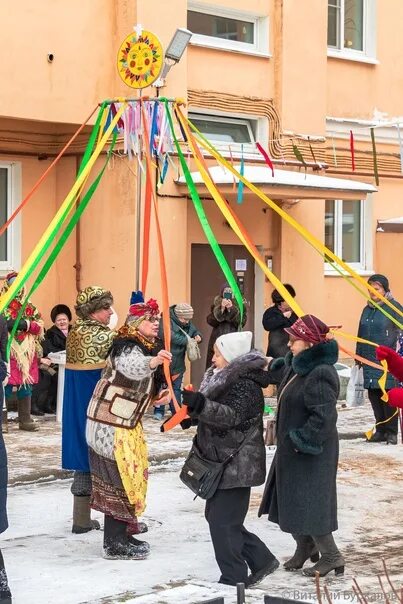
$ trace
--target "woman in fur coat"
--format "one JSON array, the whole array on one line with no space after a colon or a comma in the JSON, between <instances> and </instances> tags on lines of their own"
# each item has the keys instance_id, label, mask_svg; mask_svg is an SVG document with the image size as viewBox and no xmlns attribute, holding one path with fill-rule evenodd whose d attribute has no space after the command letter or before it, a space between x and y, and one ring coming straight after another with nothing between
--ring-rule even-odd
<instances>
[{"instance_id":1,"label":"woman in fur coat","mask_svg":"<svg viewBox=\"0 0 403 604\"><path fill-rule=\"evenodd\" d=\"M262 353L251 349L252 332L237 332L218 337L214 347L213 365L205 373L199 392L182 391L183 401L188 407L190 417L197 422L198 428L194 443L204 458L214 461L223 461L238 449L246 438L246 443L226 466L216 493L206 503L205 516L209 526L217 563L221 572L220 583L235 585L240 582L249 586L258 582L278 567L279 562L261 540L245 528L244 523L249 506L251 487L263 484L265 477L265 447L263 437L263 419L264 399L262 389L268 385L267 359ZM251 572L248 577L248 566Z\"/></svg>"},{"instance_id":2,"label":"woman in fur coat","mask_svg":"<svg viewBox=\"0 0 403 604\"><path fill-rule=\"evenodd\" d=\"M289 346L290 351L284 359L274 360L269 368L285 362L285 374L278 390L277 433L277 450L270 469L259 514L268 514L269 520L279 525L282 531L291 533L297 544L296 552L284 565L287 570L300 569L309 558L318 563L302 572L308 576L315 576L316 570L322 577L334 569L336 574L344 574L344 560L335 543L332 534L337 528L337 507L336 480L339 446L336 426L337 418L336 405L339 388L339 381L334 365L339 357L337 341L328 339L329 327L312 315L305 315L285 330L290 336Z\"/></svg>"},{"instance_id":3,"label":"woman in fur coat","mask_svg":"<svg viewBox=\"0 0 403 604\"><path fill-rule=\"evenodd\" d=\"M214 353L214 345L218 337L222 335L238 331L240 327L245 325L247 318L245 309L242 318L242 325L240 325L241 319L239 307L234 299L232 290L228 285L224 285L219 295L215 297L210 313L206 319L208 324L213 328L208 343L206 363L206 371L211 366Z\"/></svg>"}]
</instances>

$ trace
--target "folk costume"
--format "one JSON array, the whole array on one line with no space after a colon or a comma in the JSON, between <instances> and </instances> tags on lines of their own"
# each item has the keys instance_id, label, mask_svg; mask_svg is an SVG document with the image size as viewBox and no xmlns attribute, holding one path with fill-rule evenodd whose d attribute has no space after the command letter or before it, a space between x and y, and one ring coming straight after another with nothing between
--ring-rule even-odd
<instances>
[{"instance_id":1,"label":"folk costume","mask_svg":"<svg viewBox=\"0 0 403 604\"><path fill-rule=\"evenodd\" d=\"M149 545L130 536L138 532L137 518L145 511L148 474L148 453L141 420L151 401L157 394L163 382L161 369L150 369L150 361L158 349L156 342L146 339L137 329L143 320L158 319L159 309L155 299L144 302L132 304L124 326L119 329L106 364L88 407L87 433L92 484L91 507L105 514L104 550L105 558L134 559L143 559L149 554Z\"/></svg>"},{"instance_id":2,"label":"folk costume","mask_svg":"<svg viewBox=\"0 0 403 604\"><path fill-rule=\"evenodd\" d=\"M39 376L39 364L38 360L42 355L42 350L40 342L43 338L44 332L44 325L41 315L33 303L29 299L19 321L17 330L12 341L10 353L10 375L5 391L6 398L11 398L13 387L17 387L19 428L23 430L34 431L38 429L37 424L31 419L31 404L32 386L38 382ZM3 313L7 322L8 332L12 331L19 312L25 301L26 293L23 287L13 298ZM17 272L11 272L6 277L0 295L4 295L9 289L17 276Z\"/></svg>"},{"instance_id":3,"label":"folk costume","mask_svg":"<svg viewBox=\"0 0 403 604\"><path fill-rule=\"evenodd\" d=\"M99 523L90 519L91 480L87 445L85 435L87 408L95 387L99 379L114 338L116 334L105 325L90 316L98 310L109 307L113 302L112 293L98 286L89 286L78 294L75 308L78 318L67 336L66 345L66 363L63 408L62 439L62 468L76 471L71 490L74 497L73 526L72 533L82 533L99 527Z\"/></svg>"}]
</instances>

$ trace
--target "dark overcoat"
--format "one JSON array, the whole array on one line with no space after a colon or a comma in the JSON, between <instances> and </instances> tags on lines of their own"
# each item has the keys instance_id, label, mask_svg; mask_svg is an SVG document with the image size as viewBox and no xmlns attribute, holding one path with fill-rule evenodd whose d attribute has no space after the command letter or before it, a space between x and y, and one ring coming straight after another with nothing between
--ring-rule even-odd
<instances>
[{"instance_id":1,"label":"dark overcoat","mask_svg":"<svg viewBox=\"0 0 403 604\"><path fill-rule=\"evenodd\" d=\"M266 473L266 455L263 434L263 421L264 399L262 389L268 385L268 372L263 370L267 363L267 358L257 351L252 351L237 358L220 371L214 374L211 368L205 374L200 389L206 397L204 407L200 413L190 412L192 419L197 419L198 425L195 442L203 457L213 461L223 461L240 446L248 433L252 428L252 435L234 458L226 465L219 489L257 486L264 482Z\"/></svg>"},{"instance_id":2,"label":"dark overcoat","mask_svg":"<svg viewBox=\"0 0 403 604\"><path fill-rule=\"evenodd\" d=\"M336 404L339 387L339 380L334 365L338 357L338 346L336 340L332 340L314 346L293 357L290 352L285 359L287 369L283 380L279 388L277 423L277 448L267 480L263 497L259 511L259 516L267 513L270 521L277 523L284 532L300 535L324 535L337 530L337 507L336 478L339 446L336 426L337 418Z\"/></svg>"},{"instance_id":3,"label":"dark overcoat","mask_svg":"<svg viewBox=\"0 0 403 604\"><path fill-rule=\"evenodd\" d=\"M360 319L358 333L358 337L395 349L399 333L399 327L394 323L369 301L363 310ZM365 389L380 389L378 381L382 375L382 371L370 366L363 364L364 382ZM356 348L356 353L368 360L379 365L376 355L376 347L358 341ZM383 302L379 301L379 306L390 315L402 323L403 318L390 308ZM395 387L397 383L392 374L388 373L386 384L386 390ZM388 292L387 296L390 300L398 309L403 310L403 308Z\"/></svg>"}]
</instances>

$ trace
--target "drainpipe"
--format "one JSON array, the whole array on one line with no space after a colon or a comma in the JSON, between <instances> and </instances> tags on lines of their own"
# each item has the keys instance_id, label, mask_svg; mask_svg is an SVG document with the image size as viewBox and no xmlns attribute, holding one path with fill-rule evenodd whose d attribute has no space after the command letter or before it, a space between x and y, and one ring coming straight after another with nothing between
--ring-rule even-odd
<instances>
[{"instance_id":1,"label":"drainpipe","mask_svg":"<svg viewBox=\"0 0 403 604\"><path fill-rule=\"evenodd\" d=\"M75 263L73 266L76 272L75 279L76 285L76 289L77 293L81 291L82 288L81 283L81 271L82 267L81 260L81 223L80 218L76 224L75 231ZM81 164L82 156L76 155L76 178ZM80 201L80 197L78 197L76 203L76 209Z\"/></svg>"}]
</instances>

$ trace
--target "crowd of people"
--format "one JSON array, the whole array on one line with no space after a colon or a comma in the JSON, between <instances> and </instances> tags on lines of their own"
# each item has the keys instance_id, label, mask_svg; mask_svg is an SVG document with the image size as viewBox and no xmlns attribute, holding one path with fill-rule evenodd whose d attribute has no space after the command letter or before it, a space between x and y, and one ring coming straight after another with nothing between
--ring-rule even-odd
<instances>
[{"instance_id":1,"label":"crowd of people","mask_svg":"<svg viewBox=\"0 0 403 604\"><path fill-rule=\"evenodd\" d=\"M266 355L252 347L253 333L241 330L246 323L227 283L212 304L206 323L211 327L205 373L198 390L182 389L190 341L196 346L202 339L202 329L192 323L194 312L190 304L183 302L169 307L171 340L164 349L164 330L157 301L145 301L139 291L132 296L125 321L117 330L110 328L113 300L112 292L97 286L87 287L78 294L75 305L76 321L67 305L59 304L51 310L52 327L45 331L42 317L23 289L17 293L0 319L0 361L1 399L17 396L19 429L33 431L39 427L30 414L55 413L58 372L50 353L66 351L62 433L62 468L74 471L72 484L73 506L72 532L80 534L101 528L98 521L91 519L91 508L104 513L103 555L109 559L143 559L151 553L149 543L136 537L149 529L139 518L145 510L148 476L148 453L141 419L148 408L154 406L154 418L161 421L166 407L174 414L178 405L186 404L190 421L181 427L197 426L193 444L204 459L225 464L216 490L206 502L205 513L220 574L219 582L230 585L241 582L250 587L278 568L280 562L261 539L244 527L252 487L266 483L259 513L292 535L297 545L294 554L283 565L289 571L300 570L308 576L344 573L345 562L332 534L338 529L336 482L339 449L336 405L340 383L334 366L339 356L338 344L325 323L311 314L298 318L278 291L272 291L272 303L261 319L270 336ZM383 303L377 292L403 311L390 292L388 278L377 273L367 280L373 290L359 322L356 362L363 365L364 383L375 416L376 428L367 442L397 445L398 419L395 407L403 407L403 392L396 380L403 381L402 338L394 320L400 316ZM270 384L277 388L276 452L266 480L266 454L264 442L264 389ZM2 435L0 439L0 533L7 528L6 500L7 458ZM373 366L386 358L390 371L386 383L390 404L383 403L379 380L383 371ZM11 601L3 559L0 551L0 600ZM18 275L12 272L5 278L2 291L6 292ZM284 285L291 298L297 294L291 284ZM8 337L12 337L8 364L6 352ZM303 568L308 559L315 564ZM378 343L377 349L366 341Z\"/></svg>"}]
</instances>

